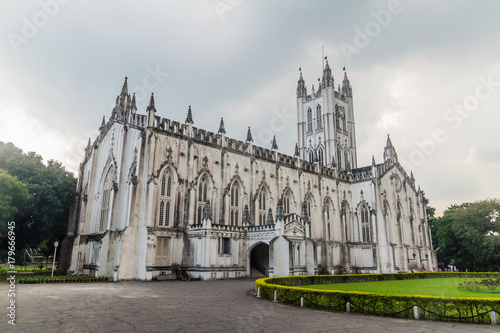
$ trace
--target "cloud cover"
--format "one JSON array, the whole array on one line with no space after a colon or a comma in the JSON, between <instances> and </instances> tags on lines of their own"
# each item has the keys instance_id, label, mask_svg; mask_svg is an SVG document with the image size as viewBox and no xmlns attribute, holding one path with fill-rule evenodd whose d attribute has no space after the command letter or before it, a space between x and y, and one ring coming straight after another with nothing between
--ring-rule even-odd
<instances>
[{"instance_id":1,"label":"cloud cover","mask_svg":"<svg viewBox=\"0 0 500 333\"><path fill-rule=\"evenodd\" d=\"M353 86L359 165L370 165L372 154L379 163L388 133L408 172L412 169L416 179L439 213L452 204L499 196L500 178L495 176L500 168L499 139L500 71L497 15L500 3L467 1L370 1L358 2L336 1L258 1L236 0L174 1L78 1L60 0L18 1L9 0L0 2L0 55L0 140L12 142L26 151L35 150L47 159L56 158L76 174L88 137L95 137L103 116L108 118L125 76L129 76L129 91L137 93L139 112L145 113L149 93L154 92L159 116L184 121L188 106L192 106L195 125L215 132L223 116L228 136L244 140L249 125L259 145L270 146L268 135L271 128L282 152L292 154L296 140L295 91L300 66L309 89L322 73L322 47L327 56L337 85L342 80L344 65ZM282 114L278 127L271 124L271 118ZM480 91L485 98L476 97L477 87L483 85Z\"/></svg>"}]
</instances>

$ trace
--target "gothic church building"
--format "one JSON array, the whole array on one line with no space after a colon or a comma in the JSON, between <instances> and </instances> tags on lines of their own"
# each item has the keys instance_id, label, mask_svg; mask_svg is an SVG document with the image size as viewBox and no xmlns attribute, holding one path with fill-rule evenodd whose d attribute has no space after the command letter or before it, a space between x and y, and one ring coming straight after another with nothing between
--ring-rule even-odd
<instances>
[{"instance_id":1,"label":"gothic church building","mask_svg":"<svg viewBox=\"0 0 500 333\"><path fill-rule=\"evenodd\" d=\"M294 156L281 155L275 138L270 149L254 145L249 127L245 142L226 137L223 118L216 133L195 127L193 113L190 106L184 123L160 117L152 94L145 115L137 112L135 96L128 93L127 78L109 118L103 121L96 139L89 142L79 172L77 201L69 224L67 242L72 245L70 271L86 274L107 275L119 280L129 279L150 280L173 271L181 271L184 277L204 279L236 278L261 275L276 276L315 274L406 272L412 270L435 270L436 262L423 202L423 192L416 186L413 174L408 175L398 162L397 154L389 138L383 151L383 161L358 168L352 88L346 74L337 89L327 61L319 86L308 93L301 72L297 87L297 142Z\"/></svg>"}]
</instances>

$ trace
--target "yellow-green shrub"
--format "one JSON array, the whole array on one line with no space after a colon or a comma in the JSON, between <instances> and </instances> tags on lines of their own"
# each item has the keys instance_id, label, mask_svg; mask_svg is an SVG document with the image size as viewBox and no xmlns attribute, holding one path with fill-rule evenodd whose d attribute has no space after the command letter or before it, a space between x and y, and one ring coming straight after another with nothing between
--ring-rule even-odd
<instances>
[{"instance_id":1,"label":"yellow-green shrub","mask_svg":"<svg viewBox=\"0 0 500 333\"><path fill-rule=\"evenodd\" d=\"M352 312L408 318L413 317L413 306L418 306L420 310L420 317L424 319L451 321L490 323L490 311L500 312L500 299L482 298L462 298L409 295L402 296L396 295L384 295L372 293L308 289L297 287L302 285L395 280L435 278L467 278L497 275L498 273L431 272L427 273L410 273L341 275L296 276L268 278L256 280L256 288L260 287L260 293L263 298L274 299L274 291L278 290L278 301L298 305L302 296L305 301L305 306L328 309L338 311L346 311L346 303L350 303Z\"/></svg>"}]
</instances>

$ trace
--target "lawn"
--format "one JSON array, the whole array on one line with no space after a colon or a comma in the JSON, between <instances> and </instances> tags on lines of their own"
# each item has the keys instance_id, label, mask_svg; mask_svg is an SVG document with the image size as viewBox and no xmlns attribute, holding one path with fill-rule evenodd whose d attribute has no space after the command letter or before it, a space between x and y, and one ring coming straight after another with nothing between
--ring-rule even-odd
<instances>
[{"instance_id":1,"label":"lawn","mask_svg":"<svg viewBox=\"0 0 500 333\"><path fill-rule=\"evenodd\" d=\"M494 293L485 288L477 292L468 291L458 288L459 284L467 280L473 279L453 278L437 278L435 279L425 279L403 280L391 281L369 282L345 283L310 285L304 285L300 287L304 288L326 290L355 291L391 295L422 295L448 297L475 297L500 298L500 291L498 288Z\"/></svg>"}]
</instances>

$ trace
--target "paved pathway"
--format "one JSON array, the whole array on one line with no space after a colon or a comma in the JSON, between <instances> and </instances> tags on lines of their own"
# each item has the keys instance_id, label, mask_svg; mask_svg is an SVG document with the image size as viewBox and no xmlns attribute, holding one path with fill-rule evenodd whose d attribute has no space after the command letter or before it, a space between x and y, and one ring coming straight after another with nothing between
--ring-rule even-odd
<instances>
[{"instance_id":1,"label":"paved pathway","mask_svg":"<svg viewBox=\"0 0 500 333\"><path fill-rule=\"evenodd\" d=\"M0 332L197 332L376 332L448 332L453 333L468 332L500 332L500 326L432 322L397 319L320 311L290 306L255 298L246 294L255 287L253 278L244 280L204 281L184 282L180 281L60 284L17 285L16 296L17 311L16 327L7 324L7 284L0 285L0 305L1 313Z\"/></svg>"}]
</instances>

